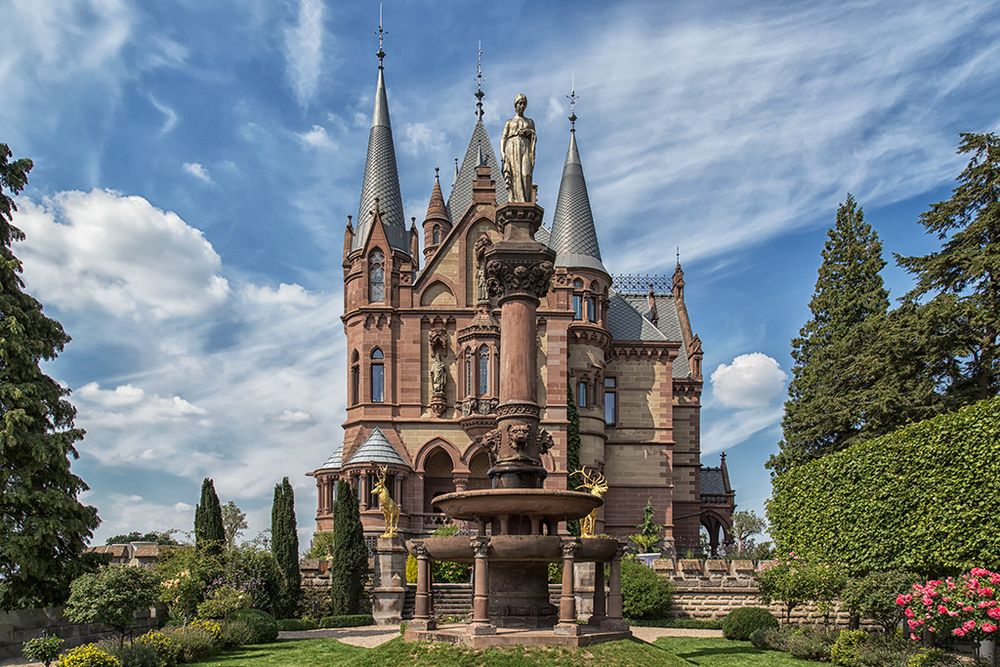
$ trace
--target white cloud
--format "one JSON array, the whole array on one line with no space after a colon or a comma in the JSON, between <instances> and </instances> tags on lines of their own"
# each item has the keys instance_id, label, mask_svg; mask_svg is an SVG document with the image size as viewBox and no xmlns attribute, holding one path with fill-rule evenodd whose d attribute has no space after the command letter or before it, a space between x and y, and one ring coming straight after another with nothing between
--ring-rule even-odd
<instances>
[{"instance_id":1,"label":"white cloud","mask_svg":"<svg viewBox=\"0 0 1000 667\"><path fill-rule=\"evenodd\" d=\"M175 110L158 101L151 93L148 99L154 108L164 116L164 121L158 133L162 136L168 134L175 128L178 122L178 116Z\"/></svg>"},{"instance_id":2,"label":"white cloud","mask_svg":"<svg viewBox=\"0 0 1000 667\"><path fill-rule=\"evenodd\" d=\"M151 317L155 320L201 314L225 301L229 293L229 282L220 275L221 259L200 231L191 227L175 213L158 209L140 196L126 196L112 190L95 190L90 192L68 191L46 198L40 205L26 199L20 200L16 221L28 237L17 249L25 265L25 278L29 287L42 301L67 311L97 309L118 317Z\"/></svg>"},{"instance_id":3,"label":"white cloud","mask_svg":"<svg viewBox=\"0 0 1000 667\"><path fill-rule=\"evenodd\" d=\"M317 125L313 125L311 130L301 133L296 134L303 143L314 148L328 150L336 147L335 143L323 126Z\"/></svg>"},{"instance_id":4,"label":"white cloud","mask_svg":"<svg viewBox=\"0 0 1000 667\"><path fill-rule=\"evenodd\" d=\"M741 409L766 407L783 393L787 376L775 359L759 352L736 356L730 364L720 364L712 373L710 378L714 397L722 406Z\"/></svg>"},{"instance_id":5,"label":"white cloud","mask_svg":"<svg viewBox=\"0 0 1000 667\"><path fill-rule=\"evenodd\" d=\"M182 511L190 511L194 509L192 505L182 502L178 502L173 505L175 510Z\"/></svg>"},{"instance_id":6,"label":"white cloud","mask_svg":"<svg viewBox=\"0 0 1000 667\"><path fill-rule=\"evenodd\" d=\"M195 162L185 162L182 166L184 172L206 183L211 184L213 181L208 171L202 164Z\"/></svg>"},{"instance_id":7,"label":"white cloud","mask_svg":"<svg viewBox=\"0 0 1000 667\"><path fill-rule=\"evenodd\" d=\"M425 123L406 123L403 128L403 136L402 149L409 154L415 156L422 153L439 149L447 143L446 136L441 132L433 130Z\"/></svg>"},{"instance_id":8,"label":"white cloud","mask_svg":"<svg viewBox=\"0 0 1000 667\"><path fill-rule=\"evenodd\" d=\"M101 389L98 383L90 382L80 387L74 395L81 405L91 407L84 416L85 423L114 428L130 427L140 424L160 424L166 422L190 421L195 420L206 426L207 421L198 419L208 415L207 411L175 395L169 398L164 398L154 394L149 396L140 388L129 385L121 385L112 390Z\"/></svg>"},{"instance_id":9,"label":"white cloud","mask_svg":"<svg viewBox=\"0 0 1000 667\"><path fill-rule=\"evenodd\" d=\"M322 0L299 0L297 23L283 29L285 55L287 63L287 73L300 106L306 107L315 95L321 70L323 53L322 49L324 33L323 28L324 6Z\"/></svg>"},{"instance_id":10,"label":"white cloud","mask_svg":"<svg viewBox=\"0 0 1000 667\"><path fill-rule=\"evenodd\" d=\"M302 307L314 306L318 301L315 295L311 294L301 286L297 284L280 283L276 289L268 286L248 285L243 289L243 294L246 300L253 304L277 306Z\"/></svg>"},{"instance_id":11,"label":"white cloud","mask_svg":"<svg viewBox=\"0 0 1000 667\"><path fill-rule=\"evenodd\" d=\"M306 411L294 409L285 409L275 418L279 421L295 424L313 423L314 419L312 415Z\"/></svg>"}]
</instances>

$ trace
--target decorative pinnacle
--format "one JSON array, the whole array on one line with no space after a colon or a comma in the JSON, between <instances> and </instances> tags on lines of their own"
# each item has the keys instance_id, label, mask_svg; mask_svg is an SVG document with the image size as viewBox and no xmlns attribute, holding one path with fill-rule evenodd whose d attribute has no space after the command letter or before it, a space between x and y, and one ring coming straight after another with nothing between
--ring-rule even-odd
<instances>
[{"instance_id":1,"label":"decorative pinnacle","mask_svg":"<svg viewBox=\"0 0 1000 667\"><path fill-rule=\"evenodd\" d=\"M578 97L575 93L575 74L571 72L571 95L566 96L570 101L571 113L568 117L571 123L571 132L575 132L575 122L577 119L575 112L575 104Z\"/></svg>"},{"instance_id":2,"label":"decorative pinnacle","mask_svg":"<svg viewBox=\"0 0 1000 667\"><path fill-rule=\"evenodd\" d=\"M435 180L439 180L439 171L440 171L439 167L436 167L434 168L435 172Z\"/></svg>"},{"instance_id":3,"label":"decorative pinnacle","mask_svg":"<svg viewBox=\"0 0 1000 667\"><path fill-rule=\"evenodd\" d=\"M680 267L680 250L678 245L676 248L676 266Z\"/></svg>"},{"instance_id":4,"label":"decorative pinnacle","mask_svg":"<svg viewBox=\"0 0 1000 667\"><path fill-rule=\"evenodd\" d=\"M383 69L383 61L386 54L384 51L383 46L384 35L388 34L388 31L383 31L382 12L382 3L379 4L379 21L377 34L378 38L379 48L376 54L379 61L379 69Z\"/></svg>"},{"instance_id":5,"label":"decorative pinnacle","mask_svg":"<svg viewBox=\"0 0 1000 667\"><path fill-rule=\"evenodd\" d=\"M481 47L481 40L478 44L476 73L477 89L475 95L477 99L476 108L477 106L476 115L481 121L484 115L482 99L486 96L482 89L483 74L482 73L482 61L483 51Z\"/></svg>"}]
</instances>

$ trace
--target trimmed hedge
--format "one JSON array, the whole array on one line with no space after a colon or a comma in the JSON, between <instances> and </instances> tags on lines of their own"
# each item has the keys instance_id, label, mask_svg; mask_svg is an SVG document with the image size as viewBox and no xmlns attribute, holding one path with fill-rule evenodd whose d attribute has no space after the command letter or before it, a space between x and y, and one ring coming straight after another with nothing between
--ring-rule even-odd
<instances>
[{"instance_id":1,"label":"trimmed hedge","mask_svg":"<svg viewBox=\"0 0 1000 667\"><path fill-rule=\"evenodd\" d=\"M280 619L278 621L279 631L305 631L314 630L319 627L318 621L311 619Z\"/></svg>"},{"instance_id":2,"label":"trimmed hedge","mask_svg":"<svg viewBox=\"0 0 1000 667\"><path fill-rule=\"evenodd\" d=\"M843 563L853 575L896 569L939 575L979 567L1000 570L1000 535L992 519L1000 514L1000 497L995 482L1000 476L1000 397L986 400L910 426L791 469L773 479L773 495L767 507L771 535L783 551L792 551L806 560Z\"/></svg>"},{"instance_id":3,"label":"trimmed hedge","mask_svg":"<svg viewBox=\"0 0 1000 667\"><path fill-rule=\"evenodd\" d=\"M649 567L634 559L626 558L621 561L621 588L623 599L623 616L632 619L652 619L666 617L672 601L674 589L668 581Z\"/></svg>"},{"instance_id":4,"label":"trimmed hedge","mask_svg":"<svg viewBox=\"0 0 1000 667\"><path fill-rule=\"evenodd\" d=\"M245 623L252 630L251 641L247 643L257 644L273 642L277 639L279 630L278 623L276 619L266 612L258 609L244 609L233 613L230 617L229 621L237 621Z\"/></svg>"},{"instance_id":5,"label":"trimmed hedge","mask_svg":"<svg viewBox=\"0 0 1000 667\"><path fill-rule=\"evenodd\" d=\"M754 632L778 628L778 621L768 610L757 607L742 607L730 611L723 620L722 625L723 636L727 639L733 640L748 641Z\"/></svg>"},{"instance_id":6,"label":"trimmed hedge","mask_svg":"<svg viewBox=\"0 0 1000 667\"><path fill-rule=\"evenodd\" d=\"M373 617L366 614L349 615L327 616L320 619L319 624L319 628L336 628L355 627L371 625L375 624Z\"/></svg>"}]
</instances>

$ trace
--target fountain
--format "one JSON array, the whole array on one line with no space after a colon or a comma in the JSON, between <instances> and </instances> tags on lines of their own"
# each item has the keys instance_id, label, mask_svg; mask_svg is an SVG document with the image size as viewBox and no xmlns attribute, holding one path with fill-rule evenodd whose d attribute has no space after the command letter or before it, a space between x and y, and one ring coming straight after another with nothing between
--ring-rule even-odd
<instances>
[{"instance_id":1,"label":"fountain","mask_svg":"<svg viewBox=\"0 0 1000 667\"><path fill-rule=\"evenodd\" d=\"M558 534L559 522L585 518L604 503L599 494L542 488L547 474L540 457L552 446L552 437L540 424L541 408L537 402L537 306L548 290L554 267L555 251L534 240L544 212L534 201L530 174L534 158L534 125L524 117L521 95L515 103L518 114L505 126L503 150L510 202L496 210L502 239L485 250L485 278L489 296L495 297L501 310L500 395L495 427L481 437L494 462L488 473L492 489L455 492L438 497L432 502L449 517L475 524L476 536L429 537L405 542L418 564L415 616L406 628L405 639L460 642L475 648L516 644L578 646L632 636L621 616L620 559L625 546L614 538L589 535L582 538ZM432 560L473 562L474 593L471 623L437 627L433 613ZM593 613L586 624L577 623L574 565L581 562L595 563ZM562 585L558 608L549 602L548 563L563 563ZM605 592L604 563L610 563L609 592ZM509 146L518 140L526 145Z\"/></svg>"}]
</instances>

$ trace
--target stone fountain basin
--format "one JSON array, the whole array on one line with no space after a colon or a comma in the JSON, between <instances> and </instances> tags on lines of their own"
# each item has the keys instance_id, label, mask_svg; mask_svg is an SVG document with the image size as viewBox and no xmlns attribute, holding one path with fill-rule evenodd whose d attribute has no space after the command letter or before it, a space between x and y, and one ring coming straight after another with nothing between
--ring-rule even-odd
<instances>
[{"instance_id":1,"label":"stone fountain basin","mask_svg":"<svg viewBox=\"0 0 1000 667\"><path fill-rule=\"evenodd\" d=\"M492 561L535 561L556 562L562 559L561 545L563 538L555 536L507 535L489 536L491 547L488 558ZM467 536L446 536L442 537L431 537L416 541L423 542L430 557L435 560L466 562L472 562L474 558L471 543L475 538ZM619 544L616 538L582 538L574 558L578 562L609 562L616 552ZM413 540L407 542L407 546L412 553Z\"/></svg>"},{"instance_id":2,"label":"stone fountain basin","mask_svg":"<svg viewBox=\"0 0 1000 667\"><path fill-rule=\"evenodd\" d=\"M488 520L502 516L520 516L543 517L559 521L578 519L582 518L603 504L603 499L585 492L550 489L503 488L457 492L439 496L431 502L451 518L473 521L480 519Z\"/></svg>"}]
</instances>

